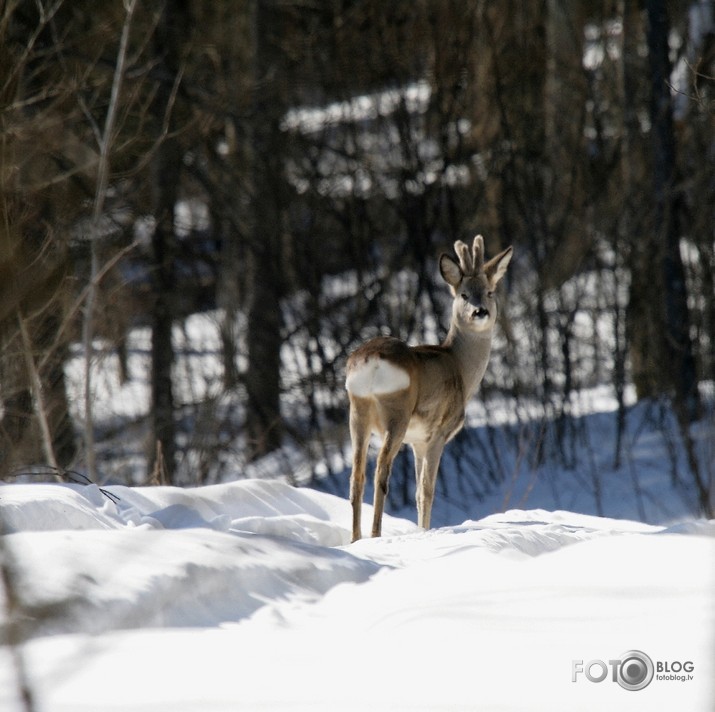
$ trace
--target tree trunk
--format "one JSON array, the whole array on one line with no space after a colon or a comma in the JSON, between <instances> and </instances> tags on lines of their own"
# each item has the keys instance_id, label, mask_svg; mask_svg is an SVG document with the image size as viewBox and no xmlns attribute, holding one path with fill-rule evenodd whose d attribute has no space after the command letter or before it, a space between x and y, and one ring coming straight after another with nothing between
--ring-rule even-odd
<instances>
[{"instance_id":1,"label":"tree trunk","mask_svg":"<svg viewBox=\"0 0 715 712\"><path fill-rule=\"evenodd\" d=\"M283 200L283 176L280 123L285 99L281 90L278 67L277 26L278 20L268 0L257 0L254 12L254 35L256 43L254 60L255 88L252 123L253 215L252 234L249 244L252 261L249 280L250 304L248 315L248 365L246 384L248 398L246 423L248 444L252 458L257 458L279 448L282 438L282 423L280 411L280 352L282 341L281 297L283 292L282 261L281 256Z\"/></svg>"},{"instance_id":2,"label":"tree trunk","mask_svg":"<svg viewBox=\"0 0 715 712\"><path fill-rule=\"evenodd\" d=\"M150 471L154 471L161 460L167 482L174 482L176 463L175 423L174 418L175 405L172 374L174 355L172 340L172 327L177 315L178 294L175 271L176 249L176 236L174 226L174 213L177 200L182 166L182 151L177 131L178 125L174 103L176 86L181 70L181 55L190 24L189 10L185 0L164 5L155 34L155 54L159 61L157 93L152 109L159 141L152 167L152 185L153 211L156 223L152 239L152 252L155 283L155 299L151 316L152 334L151 355L152 377L152 435Z\"/></svg>"},{"instance_id":3,"label":"tree trunk","mask_svg":"<svg viewBox=\"0 0 715 712\"><path fill-rule=\"evenodd\" d=\"M644 176L636 170L640 163L635 157L642 157L645 151L639 140L638 110L641 106L637 91L639 78L646 69L639 56L643 26L640 10L634 0L620 0L623 20L623 38L619 92L622 109L622 133L621 154L623 210L621 220L624 247L627 251L628 265L631 277L626 315L626 338L628 345L633 383L639 398L654 397L659 393L663 360L659 327L660 320L652 308L658 301L660 290L654 276L657 271L655 237L650 228L639 229L636 217L636 206L641 199Z\"/></svg>"},{"instance_id":4,"label":"tree trunk","mask_svg":"<svg viewBox=\"0 0 715 712\"><path fill-rule=\"evenodd\" d=\"M650 109L653 158L654 224L660 250L660 264L663 283L663 335L665 350L664 374L671 382L678 410L689 420L696 418L699 408L696 367L689 331L690 324L684 268L680 252L680 232L679 217L681 196L676 184L676 150L671 93L669 84L671 67L668 52L669 20L666 0L647 0L648 31L647 36L651 84L651 104Z\"/></svg>"},{"instance_id":5,"label":"tree trunk","mask_svg":"<svg viewBox=\"0 0 715 712\"><path fill-rule=\"evenodd\" d=\"M546 41L546 61L544 82L544 120L545 154L543 163L544 179L544 200L548 202L548 226L547 241L554 240L547 255L548 263L541 276L548 286L559 286L579 271L592 246L589 231L583 229L583 218L589 199L582 159L586 154L584 139L589 93L583 63L583 29L587 14L582 0L547 0L545 25Z\"/></svg>"},{"instance_id":6,"label":"tree trunk","mask_svg":"<svg viewBox=\"0 0 715 712\"><path fill-rule=\"evenodd\" d=\"M152 332L151 353L152 376L151 380L152 394L152 450L150 472L156 468L159 455L159 442L167 481L172 482L174 477L176 448L175 443L174 402L172 372L174 357L172 338L172 329L175 316L175 296L173 210L176 194L173 182L176 174L173 170L162 175L156 175L154 179L156 192L155 205L157 222L152 241L156 296L151 317ZM158 166L178 168L164 145L159 151L156 159Z\"/></svg>"}]
</instances>

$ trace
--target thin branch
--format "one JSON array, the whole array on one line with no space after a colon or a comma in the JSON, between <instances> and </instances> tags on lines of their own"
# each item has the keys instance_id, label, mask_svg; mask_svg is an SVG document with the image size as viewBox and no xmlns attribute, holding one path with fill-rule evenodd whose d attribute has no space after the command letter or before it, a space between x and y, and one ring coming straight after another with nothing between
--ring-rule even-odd
<instances>
[{"instance_id":1,"label":"thin branch","mask_svg":"<svg viewBox=\"0 0 715 712\"><path fill-rule=\"evenodd\" d=\"M82 308L82 306L86 301L91 286L89 282L84 288L73 304L66 312L58 330L55 339L54 346L48 349L38 366L40 370L44 369L56 345L61 342L62 337L66 330L72 325L75 316ZM114 255L103 266L94 277L94 284L97 288L106 275L124 256L137 247L139 243L135 241L122 249Z\"/></svg>"},{"instance_id":2,"label":"thin branch","mask_svg":"<svg viewBox=\"0 0 715 712\"><path fill-rule=\"evenodd\" d=\"M4 478L31 477L41 477L54 476L61 481L72 484L91 485L95 483L84 474L73 470L67 470L46 465L37 465L38 471L34 472L26 471L21 467L16 469L12 472L5 475ZM120 497L102 487L98 487L99 491L112 502L116 504L121 501Z\"/></svg>"},{"instance_id":3,"label":"thin branch","mask_svg":"<svg viewBox=\"0 0 715 712\"><path fill-rule=\"evenodd\" d=\"M28 374L31 380L34 395L35 409L41 431L43 450L48 461L55 470L60 471L54 451L50 429L43 394L42 384L37 366L34 360L32 344L23 315L18 307L17 316Z\"/></svg>"},{"instance_id":4,"label":"thin branch","mask_svg":"<svg viewBox=\"0 0 715 712\"><path fill-rule=\"evenodd\" d=\"M31 54L38 39L47 25L52 19L65 0L58 0L46 10L41 2L37 0L37 4L40 18L38 25L34 32L27 42L22 55L9 73L2 87L0 94L4 95L13 82L26 64Z\"/></svg>"},{"instance_id":5,"label":"thin branch","mask_svg":"<svg viewBox=\"0 0 715 712\"><path fill-rule=\"evenodd\" d=\"M91 370L93 353L93 315L96 299L96 277L99 271L99 242L100 226L109 178L109 155L113 138L114 126L118 109L119 96L125 68L132 20L138 0L129 0L124 3L126 15L122 31L105 123L99 146L100 150L97 181L92 220L90 243L91 259L89 288L87 294L83 326L83 340L85 355L84 369L85 385L84 399L85 403L85 414L84 433L86 465L91 479L96 479L96 458L94 434Z\"/></svg>"}]
</instances>

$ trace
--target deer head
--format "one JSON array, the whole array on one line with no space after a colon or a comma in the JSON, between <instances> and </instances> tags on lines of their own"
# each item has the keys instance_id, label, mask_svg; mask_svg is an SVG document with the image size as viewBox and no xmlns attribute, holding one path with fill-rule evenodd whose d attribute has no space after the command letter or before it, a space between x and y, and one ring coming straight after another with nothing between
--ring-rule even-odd
<instances>
[{"instance_id":1,"label":"deer head","mask_svg":"<svg viewBox=\"0 0 715 712\"><path fill-rule=\"evenodd\" d=\"M489 332L495 324L497 313L497 306L494 294L498 283L504 275L512 255L512 247L508 248L487 262L484 262L484 243L482 235L478 235L474 239L471 251L468 245L459 240L453 245L459 261L447 254L442 254L439 261L440 273L449 286L454 300L452 307L452 325L461 331Z\"/></svg>"}]
</instances>

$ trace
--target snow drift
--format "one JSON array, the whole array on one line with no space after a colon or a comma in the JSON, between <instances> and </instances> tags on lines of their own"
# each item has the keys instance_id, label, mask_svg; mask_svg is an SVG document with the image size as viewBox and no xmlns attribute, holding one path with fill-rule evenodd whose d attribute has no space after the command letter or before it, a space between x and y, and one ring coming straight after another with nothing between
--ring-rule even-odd
<instances>
[{"instance_id":1,"label":"snow drift","mask_svg":"<svg viewBox=\"0 0 715 712\"><path fill-rule=\"evenodd\" d=\"M433 710L711 710L715 695L715 522L689 521L665 527L563 512L513 510L427 532L407 521L386 517L383 538L349 544L350 506L344 499L272 481L245 481L195 489L33 485L0 485L0 517L4 530L2 553L20 609L13 618L25 640L19 649L39 711L57 712L109 710ZM690 676L655 673L645 689L629 692L608 676L598 683L586 676L576 662L612 661L631 649L645 652L656 668L689 662ZM8 645L0 649L0 710L20 711L15 660ZM2 630L8 632L8 605L2 605Z\"/></svg>"}]
</instances>

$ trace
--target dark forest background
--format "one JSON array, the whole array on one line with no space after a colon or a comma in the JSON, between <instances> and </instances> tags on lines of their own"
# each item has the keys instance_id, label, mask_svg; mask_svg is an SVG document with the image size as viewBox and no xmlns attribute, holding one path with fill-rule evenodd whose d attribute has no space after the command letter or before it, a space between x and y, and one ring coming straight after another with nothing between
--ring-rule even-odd
<instances>
[{"instance_id":1,"label":"dark forest background","mask_svg":"<svg viewBox=\"0 0 715 712\"><path fill-rule=\"evenodd\" d=\"M483 232L489 254L513 243L516 255L504 293L498 349L483 394L529 404L530 418L554 424L553 453L567 458L566 437L578 438L573 422L574 394L602 383L612 388L623 419L629 388L638 398L669 403L683 429L702 415L702 394L715 380L715 2L707 1L561 0L487 2L483 0L124 0L6 0L0 17L0 477L41 463L60 472L78 470L99 482L114 451L105 444L112 429L141 433L145 472L134 479L196 484L221 479L221 454L230 448L248 463L296 447L327 472L346 438L342 367L349 351L368 336L389 332L414 342L441 337L446 327L446 294L436 275L436 258L455 241ZM135 328L148 330L150 404L137 423L98 418L93 379L108 352L117 357L122 380L131 380L127 335ZM171 332L197 312L212 312L220 330L221 388L193 402L177 396L177 363L182 347ZM86 363L84 403L70 403L65 366L80 350ZM708 502L706 474L693 472L702 506Z\"/></svg>"}]
</instances>

